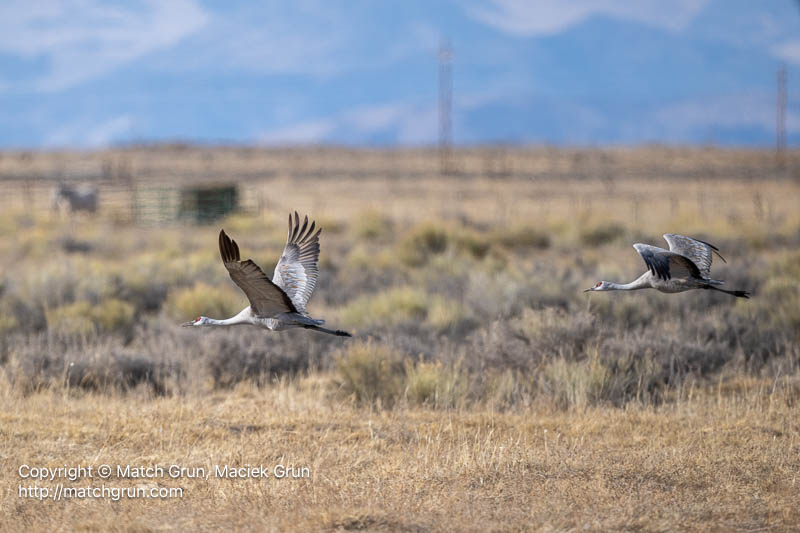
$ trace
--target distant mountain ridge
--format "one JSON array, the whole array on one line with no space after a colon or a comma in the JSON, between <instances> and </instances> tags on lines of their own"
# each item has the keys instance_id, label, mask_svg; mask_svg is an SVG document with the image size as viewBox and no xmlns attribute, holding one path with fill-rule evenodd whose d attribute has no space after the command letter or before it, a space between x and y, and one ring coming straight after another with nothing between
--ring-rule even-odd
<instances>
[{"instance_id":1,"label":"distant mountain ridge","mask_svg":"<svg viewBox=\"0 0 800 533\"><path fill-rule=\"evenodd\" d=\"M782 63L787 65L789 84L787 123L789 143L800 140L800 70L800 9L790 0L755 3L744 0L675 0L671 2L527 2L523 0L359 3L310 1L293 4L179 0L162 4L129 0L114 8L96 1L34 5L13 2L0 10L0 148L97 147L135 142L189 141L277 145L330 144L377 146L435 144L438 134L437 49L446 36L453 44L453 137L456 144L507 143L540 143L594 145L657 143L767 146L775 142L776 71Z\"/></svg>"}]
</instances>

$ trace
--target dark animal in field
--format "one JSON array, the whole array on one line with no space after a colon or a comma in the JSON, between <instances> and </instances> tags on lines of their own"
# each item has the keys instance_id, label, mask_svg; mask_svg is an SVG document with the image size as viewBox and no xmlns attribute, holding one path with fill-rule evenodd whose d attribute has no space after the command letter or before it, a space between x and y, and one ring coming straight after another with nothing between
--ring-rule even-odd
<instances>
[{"instance_id":1,"label":"dark animal in field","mask_svg":"<svg viewBox=\"0 0 800 533\"><path fill-rule=\"evenodd\" d=\"M81 185L77 187L73 187L63 183L59 183L54 190L52 196L52 206L54 210L72 212L84 212L92 214L96 213L98 208L98 190L94 187L90 185Z\"/></svg>"}]
</instances>

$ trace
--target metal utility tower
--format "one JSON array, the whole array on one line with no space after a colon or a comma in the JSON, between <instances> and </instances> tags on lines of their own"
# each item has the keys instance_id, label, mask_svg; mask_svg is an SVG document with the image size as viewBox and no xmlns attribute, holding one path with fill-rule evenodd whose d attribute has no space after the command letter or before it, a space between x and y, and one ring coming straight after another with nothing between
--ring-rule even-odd
<instances>
[{"instance_id":1,"label":"metal utility tower","mask_svg":"<svg viewBox=\"0 0 800 533\"><path fill-rule=\"evenodd\" d=\"M777 91L776 114L776 161L777 167L781 169L785 167L786 135L786 116L787 94L787 74L785 65L781 65L777 73Z\"/></svg>"},{"instance_id":2,"label":"metal utility tower","mask_svg":"<svg viewBox=\"0 0 800 533\"><path fill-rule=\"evenodd\" d=\"M452 93L453 89L452 82L452 67L453 51L448 41L444 41L440 46L439 53L439 140L440 174L448 174L452 172Z\"/></svg>"}]
</instances>

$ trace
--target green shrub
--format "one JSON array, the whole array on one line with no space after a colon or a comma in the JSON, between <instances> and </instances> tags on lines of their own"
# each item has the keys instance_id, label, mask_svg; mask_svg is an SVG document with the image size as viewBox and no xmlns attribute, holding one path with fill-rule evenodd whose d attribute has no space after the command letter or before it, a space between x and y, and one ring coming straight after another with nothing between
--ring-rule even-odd
<instances>
[{"instance_id":1,"label":"green shrub","mask_svg":"<svg viewBox=\"0 0 800 533\"><path fill-rule=\"evenodd\" d=\"M96 333L96 328L91 316L92 306L90 302L81 300L73 303L46 310L46 316L49 330L59 333L67 335L87 336Z\"/></svg>"},{"instance_id":2,"label":"green shrub","mask_svg":"<svg viewBox=\"0 0 800 533\"><path fill-rule=\"evenodd\" d=\"M94 322L99 328L102 331L108 332L125 331L129 332L133 325L135 317L135 310L133 305L127 302L114 298L110 298L102 301L99 305L93 306L90 313Z\"/></svg>"},{"instance_id":3,"label":"green shrub","mask_svg":"<svg viewBox=\"0 0 800 533\"><path fill-rule=\"evenodd\" d=\"M779 254L776 258L772 260L770 265L771 277L788 277L800 283L800 250L796 250L791 252L785 251Z\"/></svg>"},{"instance_id":4,"label":"green shrub","mask_svg":"<svg viewBox=\"0 0 800 533\"><path fill-rule=\"evenodd\" d=\"M543 366L540 373L540 392L549 396L548 400L563 409L584 409L588 407L600 405L621 405L628 401L645 398L651 392L647 390L651 382L651 378L662 370L648 354L638 354L637 358L620 355L612 355L613 363L601 358L596 349L589 358L578 361L572 361L562 357L553 358Z\"/></svg>"},{"instance_id":5,"label":"green shrub","mask_svg":"<svg viewBox=\"0 0 800 533\"><path fill-rule=\"evenodd\" d=\"M10 314L4 309L0 307L0 335L4 335L17 328L18 326L18 322L14 316Z\"/></svg>"},{"instance_id":6,"label":"green shrub","mask_svg":"<svg viewBox=\"0 0 800 533\"><path fill-rule=\"evenodd\" d=\"M532 354L539 358L549 358L557 355L570 358L577 358L582 357L586 348L595 338L596 329L594 317L589 312L581 311L569 313L559 308L547 308L543 309L525 309L520 317L512 321L512 328L527 340Z\"/></svg>"},{"instance_id":7,"label":"green shrub","mask_svg":"<svg viewBox=\"0 0 800 533\"><path fill-rule=\"evenodd\" d=\"M593 246L599 246L613 241L625 235L626 228L617 222L607 222L598 224L593 226L589 224L582 225L579 235L581 242L586 245Z\"/></svg>"},{"instance_id":8,"label":"green shrub","mask_svg":"<svg viewBox=\"0 0 800 533\"><path fill-rule=\"evenodd\" d=\"M8 298L4 298L4 293L6 288L4 280L0 279L0 335L4 335L9 332L15 329L19 326L18 322L13 312L12 306Z\"/></svg>"},{"instance_id":9,"label":"green shrub","mask_svg":"<svg viewBox=\"0 0 800 533\"><path fill-rule=\"evenodd\" d=\"M476 259L483 259L489 252L491 248L491 241L485 236L473 231L459 231L453 233L452 238L454 244L457 251L467 254Z\"/></svg>"},{"instance_id":10,"label":"green shrub","mask_svg":"<svg viewBox=\"0 0 800 533\"><path fill-rule=\"evenodd\" d=\"M405 375L404 354L385 345L369 342L352 342L335 356L338 387L342 393L353 398L358 404L381 407L391 407L403 394L405 383Z\"/></svg>"},{"instance_id":11,"label":"green shrub","mask_svg":"<svg viewBox=\"0 0 800 533\"><path fill-rule=\"evenodd\" d=\"M489 372L484 380L482 389L478 401L500 410L511 407L520 403L522 399L522 388L523 374L518 371L514 371L510 369L506 369L502 371L493 370Z\"/></svg>"},{"instance_id":12,"label":"green shrub","mask_svg":"<svg viewBox=\"0 0 800 533\"><path fill-rule=\"evenodd\" d=\"M594 404L599 390L603 387L607 372L604 366L596 360L570 361L562 357L557 357L547 363L541 370L541 376L545 384L545 389L550 392L550 399L559 407L563 409L574 408L585 408Z\"/></svg>"},{"instance_id":13,"label":"green shrub","mask_svg":"<svg viewBox=\"0 0 800 533\"><path fill-rule=\"evenodd\" d=\"M537 228L529 226L520 226L496 232L493 236L494 240L509 248L531 248L544 249L549 247L551 243L549 235L543 231Z\"/></svg>"},{"instance_id":14,"label":"green shrub","mask_svg":"<svg viewBox=\"0 0 800 533\"><path fill-rule=\"evenodd\" d=\"M390 219L375 211L366 211L357 216L353 224L353 231L359 239L374 240L386 240L391 237L393 228L392 223Z\"/></svg>"},{"instance_id":15,"label":"green shrub","mask_svg":"<svg viewBox=\"0 0 800 533\"><path fill-rule=\"evenodd\" d=\"M417 267L424 265L430 256L443 253L447 249L448 243L448 236L446 231L438 225L431 223L417 226L408 232L402 239L398 245L397 251L399 259L408 266Z\"/></svg>"},{"instance_id":16,"label":"green shrub","mask_svg":"<svg viewBox=\"0 0 800 533\"><path fill-rule=\"evenodd\" d=\"M795 280L789 277L780 277L770 279L765 283L758 295L764 302L768 302L768 308L764 310L774 325L794 333L796 338L800 338L800 284Z\"/></svg>"},{"instance_id":17,"label":"green shrub","mask_svg":"<svg viewBox=\"0 0 800 533\"><path fill-rule=\"evenodd\" d=\"M629 294L611 295L602 293L590 294L590 308L592 315L604 322L615 325L617 327L631 328L649 324L653 318L654 312L659 306L651 302L664 298L668 298L663 305L680 305L676 298L671 298L657 294L640 295L636 294Z\"/></svg>"},{"instance_id":18,"label":"green shrub","mask_svg":"<svg viewBox=\"0 0 800 533\"><path fill-rule=\"evenodd\" d=\"M346 224L342 219L329 217L322 215L315 215L314 218L316 222L317 228L323 228L323 235L329 236L343 233L346 228Z\"/></svg>"},{"instance_id":19,"label":"green shrub","mask_svg":"<svg viewBox=\"0 0 800 533\"><path fill-rule=\"evenodd\" d=\"M242 298L230 288L211 286L204 283L197 283L195 286L176 290L169 293L164 306L168 315L175 320L186 320L201 315L216 318L225 318L235 315L247 304L242 302Z\"/></svg>"},{"instance_id":20,"label":"green shrub","mask_svg":"<svg viewBox=\"0 0 800 533\"><path fill-rule=\"evenodd\" d=\"M409 322L420 322L425 320L428 306L427 295L423 290L409 287L397 287L378 294L367 294L347 304L341 311L343 323L352 327L385 325L389 326Z\"/></svg>"},{"instance_id":21,"label":"green shrub","mask_svg":"<svg viewBox=\"0 0 800 533\"><path fill-rule=\"evenodd\" d=\"M460 371L460 365L445 366L440 362L426 362L421 359L415 362L406 358L405 365L406 383L405 392L407 400L411 404L428 406L438 408L450 408L463 404L467 390L467 381Z\"/></svg>"},{"instance_id":22,"label":"green shrub","mask_svg":"<svg viewBox=\"0 0 800 533\"><path fill-rule=\"evenodd\" d=\"M427 310L426 323L439 330L445 330L457 325L467 318L467 313L463 306L458 302L450 300L442 296L436 295L431 298Z\"/></svg>"},{"instance_id":23,"label":"green shrub","mask_svg":"<svg viewBox=\"0 0 800 533\"><path fill-rule=\"evenodd\" d=\"M395 326L407 323L423 323L435 329L444 330L456 326L468 318L467 312L462 304L439 295L430 295L424 290L412 287L396 287L380 293L365 295L350 302L341 310L341 319L344 324L351 327Z\"/></svg>"},{"instance_id":24,"label":"green shrub","mask_svg":"<svg viewBox=\"0 0 800 533\"><path fill-rule=\"evenodd\" d=\"M44 307L37 302L32 302L10 290L4 294L0 294L0 335L13 331L29 333L45 330L48 327L44 313Z\"/></svg>"},{"instance_id":25,"label":"green shrub","mask_svg":"<svg viewBox=\"0 0 800 533\"><path fill-rule=\"evenodd\" d=\"M135 319L135 310L133 305L115 298L109 298L95 305L85 300L80 300L70 304L47 310L46 315L48 328L59 333L70 335L87 335L97 333L115 333L127 335L131 333Z\"/></svg>"},{"instance_id":26,"label":"green shrub","mask_svg":"<svg viewBox=\"0 0 800 533\"><path fill-rule=\"evenodd\" d=\"M239 234L259 232L263 232L265 227L264 221L262 217L239 213L235 213L225 217L220 223L221 227L225 228L226 232L234 235ZM285 224L281 228L285 229Z\"/></svg>"},{"instance_id":27,"label":"green shrub","mask_svg":"<svg viewBox=\"0 0 800 533\"><path fill-rule=\"evenodd\" d=\"M377 271L387 271L392 269L395 265L395 259L390 250L384 249L377 250L374 245L359 243L352 247L348 252L345 262L348 268L343 270L343 276L362 276L364 270Z\"/></svg>"}]
</instances>

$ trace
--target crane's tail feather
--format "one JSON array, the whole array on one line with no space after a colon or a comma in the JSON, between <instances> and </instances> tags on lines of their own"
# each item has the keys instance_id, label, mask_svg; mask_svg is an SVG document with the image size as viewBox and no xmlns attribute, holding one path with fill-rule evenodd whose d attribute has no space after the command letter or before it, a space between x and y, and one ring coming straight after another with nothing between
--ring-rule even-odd
<instances>
[{"instance_id":1,"label":"crane's tail feather","mask_svg":"<svg viewBox=\"0 0 800 533\"><path fill-rule=\"evenodd\" d=\"M333 330L315 325L305 325L301 327L304 327L305 329L309 329L337 336L348 337L353 337L350 333L340 330Z\"/></svg>"},{"instance_id":2,"label":"crane's tail feather","mask_svg":"<svg viewBox=\"0 0 800 533\"><path fill-rule=\"evenodd\" d=\"M729 290L721 289L712 285L707 285L703 288L715 290L721 292L737 297L748 299L750 298L750 294L748 291L740 290Z\"/></svg>"},{"instance_id":3,"label":"crane's tail feather","mask_svg":"<svg viewBox=\"0 0 800 533\"><path fill-rule=\"evenodd\" d=\"M298 313L291 313L286 315L285 315L289 323L303 327L310 326L318 326L324 324L326 320L313 318L309 316Z\"/></svg>"}]
</instances>

